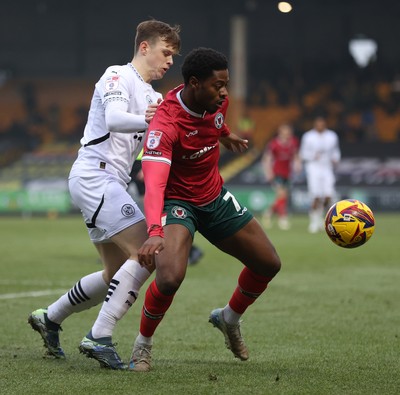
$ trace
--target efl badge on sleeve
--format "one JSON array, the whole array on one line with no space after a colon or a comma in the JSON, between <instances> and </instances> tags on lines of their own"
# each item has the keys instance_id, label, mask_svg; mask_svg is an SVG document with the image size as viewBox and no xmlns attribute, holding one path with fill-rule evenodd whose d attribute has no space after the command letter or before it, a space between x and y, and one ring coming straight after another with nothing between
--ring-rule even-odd
<instances>
[{"instance_id":1,"label":"efl badge on sleeve","mask_svg":"<svg viewBox=\"0 0 400 395\"><path fill-rule=\"evenodd\" d=\"M119 83L119 76L111 76L106 79L105 85L105 89L108 91L114 90L118 87Z\"/></svg>"},{"instance_id":2,"label":"efl badge on sleeve","mask_svg":"<svg viewBox=\"0 0 400 395\"><path fill-rule=\"evenodd\" d=\"M162 134L162 132L158 131L150 131L148 136L147 143L147 148L152 149L153 149L157 148L160 142Z\"/></svg>"}]
</instances>

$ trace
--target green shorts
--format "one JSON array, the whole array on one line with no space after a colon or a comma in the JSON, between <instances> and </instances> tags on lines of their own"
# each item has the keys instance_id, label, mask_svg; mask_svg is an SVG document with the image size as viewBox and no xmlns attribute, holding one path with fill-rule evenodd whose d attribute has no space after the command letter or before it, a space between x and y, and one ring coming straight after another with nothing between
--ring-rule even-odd
<instances>
[{"instance_id":1,"label":"green shorts","mask_svg":"<svg viewBox=\"0 0 400 395\"><path fill-rule=\"evenodd\" d=\"M164 207L165 224L180 224L186 227L194 237L195 232L198 231L208 240L212 243L226 238L233 235L247 224L253 217L246 207L242 206L230 192L224 186L220 194L214 201L207 205L203 206L199 206L193 205L186 201L175 199L169 199L165 200Z\"/></svg>"},{"instance_id":2,"label":"green shorts","mask_svg":"<svg viewBox=\"0 0 400 395\"><path fill-rule=\"evenodd\" d=\"M289 179L281 176L276 176L273 181L273 183L275 186L279 185L283 187L289 187L290 181Z\"/></svg>"}]
</instances>

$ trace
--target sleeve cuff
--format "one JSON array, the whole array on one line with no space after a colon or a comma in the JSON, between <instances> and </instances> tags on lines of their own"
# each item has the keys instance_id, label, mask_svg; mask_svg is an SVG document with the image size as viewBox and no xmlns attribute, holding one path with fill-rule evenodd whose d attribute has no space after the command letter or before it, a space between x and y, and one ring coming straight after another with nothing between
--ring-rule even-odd
<instances>
[{"instance_id":1,"label":"sleeve cuff","mask_svg":"<svg viewBox=\"0 0 400 395\"><path fill-rule=\"evenodd\" d=\"M149 236L149 237L153 237L158 236L163 238L164 236L163 228L161 225L153 224L154 225L150 225L147 231Z\"/></svg>"}]
</instances>

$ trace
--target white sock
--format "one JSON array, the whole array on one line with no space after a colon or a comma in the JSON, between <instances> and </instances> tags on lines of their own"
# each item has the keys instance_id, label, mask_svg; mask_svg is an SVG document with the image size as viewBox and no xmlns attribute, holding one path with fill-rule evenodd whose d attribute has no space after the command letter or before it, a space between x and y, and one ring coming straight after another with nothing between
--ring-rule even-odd
<instances>
[{"instance_id":1,"label":"white sock","mask_svg":"<svg viewBox=\"0 0 400 395\"><path fill-rule=\"evenodd\" d=\"M323 228L324 220L324 212L323 207L320 207L315 210L316 212L315 216L316 218L316 224L320 230Z\"/></svg>"},{"instance_id":2,"label":"white sock","mask_svg":"<svg viewBox=\"0 0 400 395\"><path fill-rule=\"evenodd\" d=\"M236 312L227 304L224 308L223 311L223 318L226 323L230 325L236 324L238 323L240 319L242 314L240 314Z\"/></svg>"},{"instance_id":3,"label":"white sock","mask_svg":"<svg viewBox=\"0 0 400 395\"><path fill-rule=\"evenodd\" d=\"M152 345L153 343L153 337L146 337L139 333L135 341L135 345L137 343L148 345Z\"/></svg>"},{"instance_id":4,"label":"white sock","mask_svg":"<svg viewBox=\"0 0 400 395\"><path fill-rule=\"evenodd\" d=\"M313 209L309 212L310 224L311 225L315 227L320 227L323 223L323 212L322 208L316 208L318 209Z\"/></svg>"},{"instance_id":5,"label":"white sock","mask_svg":"<svg viewBox=\"0 0 400 395\"><path fill-rule=\"evenodd\" d=\"M315 225L316 223L316 211L313 209L312 209L309 211L309 215L310 225Z\"/></svg>"},{"instance_id":6,"label":"white sock","mask_svg":"<svg viewBox=\"0 0 400 395\"><path fill-rule=\"evenodd\" d=\"M109 290L98 316L92 328L92 336L97 339L104 337L111 337L117 321L122 318L131 306L136 300L140 289L143 284L149 277L151 273L137 262L133 260L127 260L121 267L111 280Z\"/></svg>"},{"instance_id":7,"label":"white sock","mask_svg":"<svg viewBox=\"0 0 400 395\"><path fill-rule=\"evenodd\" d=\"M108 287L103 278L102 271L98 271L84 277L75 284L69 291L48 307L48 319L56 323L60 324L68 317L72 314L85 310L97 305L103 301L107 291Z\"/></svg>"}]
</instances>

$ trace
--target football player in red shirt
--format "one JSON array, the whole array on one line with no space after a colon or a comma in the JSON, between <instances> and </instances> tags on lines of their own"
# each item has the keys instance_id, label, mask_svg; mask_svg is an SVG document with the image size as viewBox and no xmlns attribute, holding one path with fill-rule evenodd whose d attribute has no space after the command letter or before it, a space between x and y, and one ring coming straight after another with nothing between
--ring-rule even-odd
<instances>
[{"instance_id":1,"label":"football player in red shirt","mask_svg":"<svg viewBox=\"0 0 400 395\"><path fill-rule=\"evenodd\" d=\"M299 141L293 134L293 129L291 125L287 124L281 124L278 129L276 136L270 141L265 150L262 160L264 170L267 181L272 185L275 191L275 199L271 207L266 210L263 215L263 222L266 227L270 227L272 215L275 214L278 216L278 225L280 229L285 230L290 229L290 224L288 218L288 199L290 178L292 171L298 173L301 169L301 161L298 154L299 146Z\"/></svg>"},{"instance_id":2,"label":"football player in red shirt","mask_svg":"<svg viewBox=\"0 0 400 395\"><path fill-rule=\"evenodd\" d=\"M144 203L149 237L139 250L139 262L145 266L156 263L156 275L146 292L142 313L139 334L135 342L129 367L133 371L148 371L151 367L152 336L170 305L185 276L188 257L195 232L199 232L219 249L243 262L244 266L230 300L225 307L213 310L209 318L210 323L222 332L227 346L238 359L248 360L248 351L241 334L239 320L242 314L263 292L271 280L280 270L280 260L272 244L257 221L224 186L218 167L220 143L233 152L241 152L247 149L247 141L230 132L225 122L228 100L227 86L229 81L228 62L223 54L208 48L199 48L190 52L185 59L182 68L184 84L170 91L158 108L146 136L142 164L146 189Z\"/></svg>"}]
</instances>

